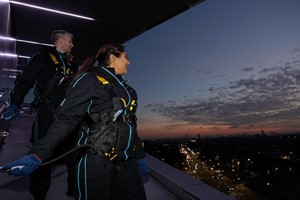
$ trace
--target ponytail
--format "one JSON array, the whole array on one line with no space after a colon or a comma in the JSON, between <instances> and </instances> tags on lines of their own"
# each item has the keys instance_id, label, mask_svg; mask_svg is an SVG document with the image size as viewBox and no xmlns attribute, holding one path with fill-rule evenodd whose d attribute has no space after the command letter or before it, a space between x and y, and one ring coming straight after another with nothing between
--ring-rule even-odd
<instances>
[{"instance_id":1,"label":"ponytail","mask_svg":"<svg viewBox=\"0 0 300 200\"><path fill-rule=\"evenodd\" d=\"M86 59L83 64L78 71L76 75L76 77L80 75L81 74L85 73L91 69L95 63L96 62L96 58L95 57L91 57L87 59Z\"/></svg>"}]
</instances>

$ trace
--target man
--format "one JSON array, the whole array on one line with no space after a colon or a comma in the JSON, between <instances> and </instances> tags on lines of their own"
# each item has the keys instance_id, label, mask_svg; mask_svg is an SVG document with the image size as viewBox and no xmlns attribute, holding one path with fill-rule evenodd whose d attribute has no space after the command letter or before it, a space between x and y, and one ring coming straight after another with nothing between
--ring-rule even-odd
<instances>
[{"instance_id":1,"label":"man","mask_svg":"<svg viewBox=\"0 0 300 200\"><path fill-rule=\"evenodd\" d=\"M29 90L35 86L36 114L33 126L31 142L35 142L44 137L48 130L54 119L54 114L57 108L63 99L70 84L79 68L69 59L71 51L74 46L73 41L73 35L67 31L61 30L57 30L52 33L51 37L54 47L42 50L31 58L21 74L17 78L11 93L9 101L10 105L4 115L4 119L12 119L18 116L19 112L19 107ZM51 166L45 166L30 175L30 191L36 200L41 200L46 198L46 194L51 184ZM69 182L67 195L72 195L75 181L71 181L75 176L73 172L74 166L67 163L69 173L68 182ZM68 137L63 145L65 147L68 142L69 146L74 139ZM57 153L61 153L60 149Z\"/></svg>"}]
</instances>

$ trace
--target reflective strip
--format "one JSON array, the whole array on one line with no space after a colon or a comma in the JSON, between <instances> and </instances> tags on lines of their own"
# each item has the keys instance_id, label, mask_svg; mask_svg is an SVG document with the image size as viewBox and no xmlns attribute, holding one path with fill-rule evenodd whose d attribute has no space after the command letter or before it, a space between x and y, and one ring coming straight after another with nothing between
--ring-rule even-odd
<instances>
[{"instance_id":1,"label":"reflective strip","mask_svg":"<svg viewBox=\"0 0 300 200\"><path fill-rule=\"evenodd\" d=\"M135 100L132 100L130 108L130 111L134 110L133 109L135 104Z\"/></svg>"},{"instance_id":2,"label":"reflective strip","mask_svg":"<svg viewBox=\"0 0 300 200\"><path fill-rule=\"evenodd\" d=\"M49 53L49 55L54 63L55 64L59 64L59 62L54 55L55 54Z\"/></svg>"},{"instance_id":3,"label":"reflective strip","mask_svg":"<svg viewBox=\"0 0 300 200\"><path fill-rule=\"evenodd\" d=\"M123 102L124 106L125 108L126 106L127 105L125 100L122 98L119 99Z\"/></svg>"},{"instance_id":4,"label":"reflective strip","mask_svg":"<svg viewBox=\"0 0 300 200\"><path fill-rule=\"evenodd\" d=\"M109 84L109 83L105 78L98 76L96 76L101 83L105 85L105 84Z\"/></svg>"}]
</instances>

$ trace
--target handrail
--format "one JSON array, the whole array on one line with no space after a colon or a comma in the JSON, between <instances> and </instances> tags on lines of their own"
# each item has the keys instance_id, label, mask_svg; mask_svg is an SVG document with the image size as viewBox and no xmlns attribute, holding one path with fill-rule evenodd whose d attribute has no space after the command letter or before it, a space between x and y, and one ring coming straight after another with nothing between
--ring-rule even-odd
<instances>
[{"instance_id":1,"label":"handrail","mask_svg":"<svg viewBox=\"0 0 300 200\"><path fill-rule=\"evenodd\" d=\"M8 129L5 124L8 124L6 123L2 124L1 122L1 126L5 125L3 126L7 128L4 128L4 131L2 126L1 128L0 126L0 139L1 137L3 138L7 137L9 134ZM8 103L7 102L3 102L3 103L0 107L0 120L2 120L2 118L3 114L8 106Z\"/></svg>"},{"instance_id":2,"label":"handrail","mask_svg":"<svg viewBox=\"0 0 300 200\"><path fill-rule=\"evenodd\" d=\"M5 101L2 100L0 101L4 103L2 105L1 103L0 110L0 115L2 118L2 115L7 107L9 106L9 103ZM3 97L11 91L11 89L9 88L1 88L0 91L0 98Z\"/></svg>"},{"instance_id":3,"label":"handrail","mask_svg":"<svg viewBox=\"0 0 300 200\"><path fill-rule=\"evenodd\" d=\"M0 107L0 116L2 116L2 115L7 107L8 107L8 103L4 102Z\"/></svg>"}]
</instances>

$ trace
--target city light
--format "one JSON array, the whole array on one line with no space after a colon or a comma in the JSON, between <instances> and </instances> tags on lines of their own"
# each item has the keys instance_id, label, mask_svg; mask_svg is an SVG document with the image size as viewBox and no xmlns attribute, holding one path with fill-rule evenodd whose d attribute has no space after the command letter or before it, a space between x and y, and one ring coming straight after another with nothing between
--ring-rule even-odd
<instances>
[{"instance_id":1,"label":"city light","mask_svg":"<svg viewBox=\"0 0 300 200\"><path fill-rule=\"evenodd\" d=\"M164 155L167 163L204 182L210 184L215 188L223 192L240 200L242 196L251 199L262 199L261 197L269 198L278 197L278 199L287 199L281 197L282 193L276 193L276 188L281 188L283 192L287 186L295 189L294 182L299 180L299 169L298 162L300 160L296 150L298 146L300 138L296 140L293 134L285 136L283 134L277 137L269 136L228 137L228 143L224 143L224 138L217 139L213 138L199 138L195 144L191 139L188 143L185 140L169 141L169 147L160 143L150 142L144 147L152 152L154 150L162 152L156 156ZM182 156L182 157L175 154L178 149ZM282 140L279 146L277 145L279 137ZM285 184L277 180L286 180ZM286 195L291 195L289 190ZM166 154L163 152L171 152L175 152ZM252 192L247 188L253 188ZM298 192L292 192L296 196ZM197 156L200 151L201 155ZM174 146L178 146L177 150ZM181 163L180 167L177 163ZM164 144L168 143L164 141Z\"/></svg>"}]
</instances>

